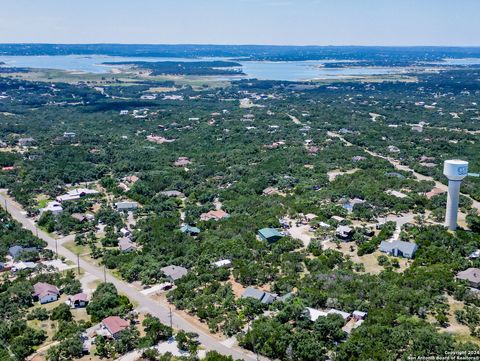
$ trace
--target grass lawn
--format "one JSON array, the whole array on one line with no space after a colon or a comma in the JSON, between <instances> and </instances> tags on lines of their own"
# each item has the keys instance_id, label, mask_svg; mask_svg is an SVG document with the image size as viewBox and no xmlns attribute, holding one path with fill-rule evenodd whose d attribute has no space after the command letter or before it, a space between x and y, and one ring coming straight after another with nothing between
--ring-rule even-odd
<instances>
[{"instance_id":1,"label":"grass lawn","mask_svg":"<svg viewBox=\"0 0 480 361\"><path fill-rule=\"evenodd\" d=\"M83 255L88 254L90 253L90 249L88 245L77 245L73 240L63 244L64 247L72 252L72 253L77 254Z\"/></svg>"},{"instance_id":2,"label":"grass lawn","mask_svg":"<svg viewBox=\"0 0 480 361\"><path fill-rule=\"evenodd\" d=\"M49 198L41 198L39 199L38 200L38 207L39 209L44 208L48 205L47 204L52 200Z\"/></svg>"}]
</instances>

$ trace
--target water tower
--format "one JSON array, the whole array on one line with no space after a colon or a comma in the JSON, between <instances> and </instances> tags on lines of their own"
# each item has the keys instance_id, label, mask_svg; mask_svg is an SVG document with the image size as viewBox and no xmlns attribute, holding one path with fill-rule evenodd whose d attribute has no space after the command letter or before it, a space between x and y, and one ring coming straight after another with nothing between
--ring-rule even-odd
<instances>
[{"instance_id":1,"label":"water tower","mask_svg":"<svg viewBox=\"0 0 480 361\"><path fill-rule=\"evenodd\" d=\"M457 225L457 221L459 201L460 188L462 180L468 175L468 162L460 160L446 160L444 163L444 175L449 179L448 186L447 207L446 209L445 226L452 230L456 230Z\"/></svg>"}]
</instances>

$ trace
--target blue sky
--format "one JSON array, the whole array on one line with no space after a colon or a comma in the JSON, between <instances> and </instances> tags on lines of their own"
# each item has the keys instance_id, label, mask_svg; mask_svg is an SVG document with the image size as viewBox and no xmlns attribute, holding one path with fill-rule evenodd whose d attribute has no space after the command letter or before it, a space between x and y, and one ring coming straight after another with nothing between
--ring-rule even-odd
<instances>
[{"instance_id":1,"label":"blue sky","mask_svg":"<svg viewBox=\"0 0 480 361\"><path fill-rule=\"evenodd\" d=\"M0 0L0 42L105 43L140 43L259 44L343 45L480 45L479 0Z\"/></svg>"}]
</instances>

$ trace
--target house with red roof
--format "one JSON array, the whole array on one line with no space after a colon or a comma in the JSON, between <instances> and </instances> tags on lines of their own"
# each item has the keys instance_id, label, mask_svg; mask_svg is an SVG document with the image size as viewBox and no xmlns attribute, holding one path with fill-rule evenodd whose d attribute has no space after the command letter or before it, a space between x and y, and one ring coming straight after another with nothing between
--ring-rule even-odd
<instances>
[{"instance_id":1,"label":"house with red roof","mask_svg":"<svg viewBox=\"0 0 480 361\"><path fill-rule=\"evenodd\" d=\"M69 299L70 307L75 308L81 308L86 307L89 301L88 300L88 295L84 293L79 293L69 297Z\"/></svg>"},{"instance_id":2,"label":"house with red roof","mask_svg":"<svg viewBox=\"0 0 480 361\"><path fill-rule=\"evenodd\" d=\"M213 210L206 213L201 214L200 219L204 221L215 220L217 221L222 219L227 218L230 216L229 214L222 210Z\"/></svg>"},{"instance_id":3,"label":"house with red roof","mask_svg":"<svg viewBox=\"0 0 480 361\"><path fill-rule=\"evenodd\" d=\"M129 322L123 319L118 316L110 316L102 320L102 328L106 331L110 337L115 338L119 337L120 333L126 329L130 326Z\"/></svg>"}]
</instances>

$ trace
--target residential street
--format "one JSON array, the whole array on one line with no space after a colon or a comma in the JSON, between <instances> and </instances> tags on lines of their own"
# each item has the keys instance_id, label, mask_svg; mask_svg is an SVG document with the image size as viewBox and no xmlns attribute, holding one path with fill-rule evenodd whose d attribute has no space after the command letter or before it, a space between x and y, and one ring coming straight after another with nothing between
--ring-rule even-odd
<instances>
[{"instance_id":1,"label":"residential street","mask_svg":"<svg viewBox=\"0 0 480 361\"><path fill-rule=\"evenodd\" d=\"M62 241L56 240L48 234L37 227L35 223L27 217L20 205L7 196L5 189L0 189L0 203L2 207L6 208L13 218L22 224L24 228L30 230L40 238L48 243L48 248L54 251L58 248L58 254L75 263L77 262L77 256L62 245ZM227 347L214 337L205 332L187 320L174 313L173 312L172 319L174 328L182 329L188 332L196 332L199 336L199 340L203 346L209 350L214 350L222 354L231 356L235 359L250 360L269 360L263 357L258 357L252 353L237 347ZM134 302L138 304L138 309L149 313L159 318L163 323L168 324L170 323L169 315L170 311L168 306L155 301L140 292L128 283L118 279L107 273L107 281L113 283L119 291L127 296ZM80 259L80 265L82 269L99 279L103 281L104 275L104 269Z\"/></svg>"}]
</instances>

